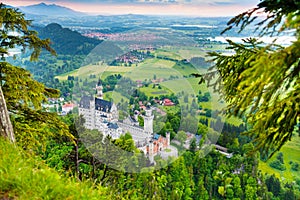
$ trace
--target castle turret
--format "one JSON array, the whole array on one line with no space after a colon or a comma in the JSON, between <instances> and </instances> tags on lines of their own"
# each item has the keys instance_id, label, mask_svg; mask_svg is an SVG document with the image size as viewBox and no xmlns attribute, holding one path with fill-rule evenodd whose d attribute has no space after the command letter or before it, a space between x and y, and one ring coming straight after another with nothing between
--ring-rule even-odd
<instances>
[{"instance_id":1,"label":"castle turret","mask_svg":"<svg viewBox=\"0 0 300 200\"><path fill-rule=\"evenodd\" d=\"M167 145L169 148L170 144L170 132L166 132Z\"/></svg>"},{"instance_id":2,"label":"castle turret","mask_svg":"<svg viewBox=\"0 0 300 200\"><path fill-rule=\"evenodd\" d=\"M144 117L144 131L145 133L151 135L149 134L153 134L153 122L154 116L152 114L152 110L150 106L150 104L148 104L146 108L146 113Z\"/></svg>"},{"instance_id":3,"label":"castle turret","mask_svg":"<svg viewBox=\"0 0 300 200\"><path fill-rule=\"evenodd\" d=\"M149 157L150 163L154 163L154 145L152 140L150 140L149 145L149 150L148 154L149 152Z\"/></svg>"},{"instance_id":4,"label":"castle turret","mask_svg":"<svg viewBox=\"0 0 300 200\"><path fill-rule=\"evenodd\" d=\"M96 95L98 99L103 99L103 88L101 79L99 79L97 84L96 87Z\"/></svg>"},{"instance_id":5,"label":"castle turret","mask_svg":"<svg viewBox=\"0 0 300 200\"><path fill-rule=\"evenodd\" d=\"M90 118L89 118L91 125L90 129L94 129L95 127L95 122L96 124L95 120L96 120L94 116L95 116L95 99L93 95L90 97L90 108L89 106L90 111L89 109L90 114Z\"/></svg>"}]
</instances>

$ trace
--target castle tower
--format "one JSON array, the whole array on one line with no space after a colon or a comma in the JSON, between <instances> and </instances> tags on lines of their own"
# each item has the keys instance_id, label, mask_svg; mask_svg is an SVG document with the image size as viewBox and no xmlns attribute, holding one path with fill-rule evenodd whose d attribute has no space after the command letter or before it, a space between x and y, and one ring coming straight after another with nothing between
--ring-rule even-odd
<instances>
[{"instance_id":1,"label":"castle tower","mask_svg":"<svg viewBox=\"0 0 300 200\"><path fill-rule=\"evenodd\" d=\"M169 148L170 144L170 132L166 132L167 145Z\"/></svg>"},{"instance_id":2,"label":"castle tower","mask_svg":"<svg viewBox=\"0 0 300 200\"><path fill-rule=\"evenodd\" d=\"M91 123L91 127L89 128L94 129L95 129L95 119L96 121L95 114L95 99L93 95L90 97L90 108L89 113L90 111L89 119L88 119Z\"/></svg>"},{"instance_id":3,"label":"castle tower","mask_svg":"<svg viewBox=\"0 0 300 200\"><path fill-rule=\"evenodd\" d=\"M154 116L152 114L152 110L150 106L150 104L148 104L146 108L146 113L144 117L143 116L144 120L144 131L145 133L151 135L149 134L153 134L153 122Z\"/></svg>"},{"instance_id":4,"label":"castle tower","mask_svg":"<svg viewBox=\"0 0 300 200\"><path fill-rule=\"evenodd\" d=\"M97 84L96 87L96 95L98 99L103 99L103 88L101 79L99 79Z\"/></svg>"},{"instance_id":5,"label":"castle tower","mask_svg":"<svg viewBox=\"0 0 300 200\"><path fill-rule=\"evenodd\" d=\"M150 163L154 163L154 145L152 139L149 143L149 157Z\"/></svg>"}]
</instances>

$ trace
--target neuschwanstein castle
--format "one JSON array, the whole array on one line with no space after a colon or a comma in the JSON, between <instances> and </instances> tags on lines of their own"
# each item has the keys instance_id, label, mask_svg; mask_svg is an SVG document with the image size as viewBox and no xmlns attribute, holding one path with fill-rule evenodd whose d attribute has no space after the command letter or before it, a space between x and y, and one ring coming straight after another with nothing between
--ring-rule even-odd
<instances>
[{"instance_id":1,"label":"neuschwanstein castle","mask_svg":"<svg viewBox=\"0 0 300 200\"><path fill-rule=\"evenodd\" d=\"M143 116L144 120L144 127L139 126L138 122L130 117L122 121L118 121L118 110L116 105L112 102L107 101L103 99L103 88L101 80L99 80L96 86L96 97L92 96L83 96L80 101L79 106L79 114L83 116L85 120L85 127L88 129L96 129L102 132L105 136L110 135L112 139L116 139L127 132L131 134L137 148L143 151L149 158L151 162L154 162L154 156L166 149L170 146L170 133L166 133L166 137L153 133L153 122L154 116L152 113L152 109L150 105L147 106L145 112L147 113Z\"/></svg>"}]
</instances>

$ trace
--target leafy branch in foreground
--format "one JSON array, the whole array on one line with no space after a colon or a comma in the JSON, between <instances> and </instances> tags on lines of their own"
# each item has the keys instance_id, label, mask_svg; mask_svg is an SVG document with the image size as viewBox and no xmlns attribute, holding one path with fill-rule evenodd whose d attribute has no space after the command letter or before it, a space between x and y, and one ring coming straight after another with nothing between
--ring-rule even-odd
<instances>
[{"instance_id":1,"label":"leafy branch in foreground","mask_svg":"<svg viewBox=\"0 0 300 200\"><path fill-rule=\"evenodd\" d=\"M229 25L234 24L241 27L241 31L254 20L252 17L253 11L262 9L268 14L265 20L256 25L259 26L270 20L262 30L261 34L270 34L266 31L273 27L273 33L277 26L281 25L280 31L289 30L294 30L296 40L286 47L279 46L274 43L270 44L264 44L256 39L248 39L239 44L233 42L228 39L229 47L234 53L231 55L225 55L214 52L208 55L212 57L215 64L208 73L200 76L201 78L200 82L207 80L209 86L222 93L228 104L226 110L228 115L240 116L245 116L252 127L248 134L249 136L253 137L256 149L261 151L264 155L271 156L283 146L291 137L300 117L300 46L300 4L295 1L284 1L264 0L253 10L241 14L229 21ZM229 30L233 26L229 26L225 31ZM284 17L285 19L284 23L280 23Z\"/></svg>"},{"instance_id":2,"label":"leafy branch in foreground","mask_svg":"<svg viewBox=\"0 0 300 200\"><path fill-rule=\"evenodd\" d=\"M41 40L38 36L36 31L29 30L28 27L30 27L32 22L31 20L26 20L24 14L16 9L7 7L2 3L0 3L0 26L2 27L0 31L0 54L2 59L9 54L8 50L18 47L21 47L23 53L27 49L32 50L31 58L30 56L31 61L37 60L40 53L42 49L48 50L51 54L56 55L55 51L50 47L50 39Z\"/></svg>"},{"instance_id":3,"label":"leafy branch in foreground","mask_svg":"<svg viewBox=\"0 0 300 200\"><path fill-rule=\"evenodd\" d=\"M279 32L283 31L287 28L292 28L289 24L285 23L282 25L283 19L287 18L287 21L297 21L299 22L299 16L300 2L296 0L262 0L257 6L257 7L244 12L238 15L233 18L227 23L228 27L220 33L222 34L231 29L235 26L240 27L239 33L241 32L249 25L255 22L256 30L260 30L260 35L268 34L272 35L278 31L275 30L279 27ZM266 15L265 19L258 22L255 21L259 19L258 16L260 14ZM293 19L294 17L298 18L298 19Z\"/></svg>"}]
</instances>

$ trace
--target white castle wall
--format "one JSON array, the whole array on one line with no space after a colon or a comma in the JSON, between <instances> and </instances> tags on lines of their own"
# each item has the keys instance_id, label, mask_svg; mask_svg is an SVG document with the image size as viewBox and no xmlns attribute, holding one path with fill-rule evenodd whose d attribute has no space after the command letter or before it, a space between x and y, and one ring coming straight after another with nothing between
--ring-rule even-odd
<instances>
[{"instance_id":1,"label":"white castle wall","mask_svg":"<svg viewBox=\"0 0 300 200\"><path fill-rule=\"evenodd\" d=\"M152 109L147 107L146 111L146 115L142 117L144 117L144 127L140 127L137 122L133 122L129 119L124 120L124 122L118 122L118 112L117 108L115 104L112 105L110 112L102 110L95 110L95 100L90 100L90 110L79 106L79 114L82 115L85 120L85 124L84 124L87 129L96 129L102 132L104 136L109 135L114 139L118 139L123 134L129 132L135 142L136 147L143 151L147 156L147 146L149 146L149 152L148 156L151 163L154 163L154 156L158 154L153 152L153 142L150 140L153 136L153 121L154 117L152 114ZM103 122L107 122L116 123L120 128L114 129L108 128L108 124ZM97 91L98 97L102 99L103 94L102 93L102 88L99 87ZM170 146L170 135L171 134L167 133L168 147ZM160 143L160 149L166 149ZM167 157L167 154L162 154L162 157Z\"/></svg>"},{"instance_id":2,"label":"white castle wall","mask_svg":"<svg viewBox=\"0 0 300 200\"><path fill-rule=\"evenodd\" d=\"M145 134L143 129L141 127L135 126L128 124L120 122L117 123L119 127L123 129L124 133L129 132L131 135L136 144L139 142L141 143L147 141L149 137L149 135Z\"/></svg>"}]
</instances>

